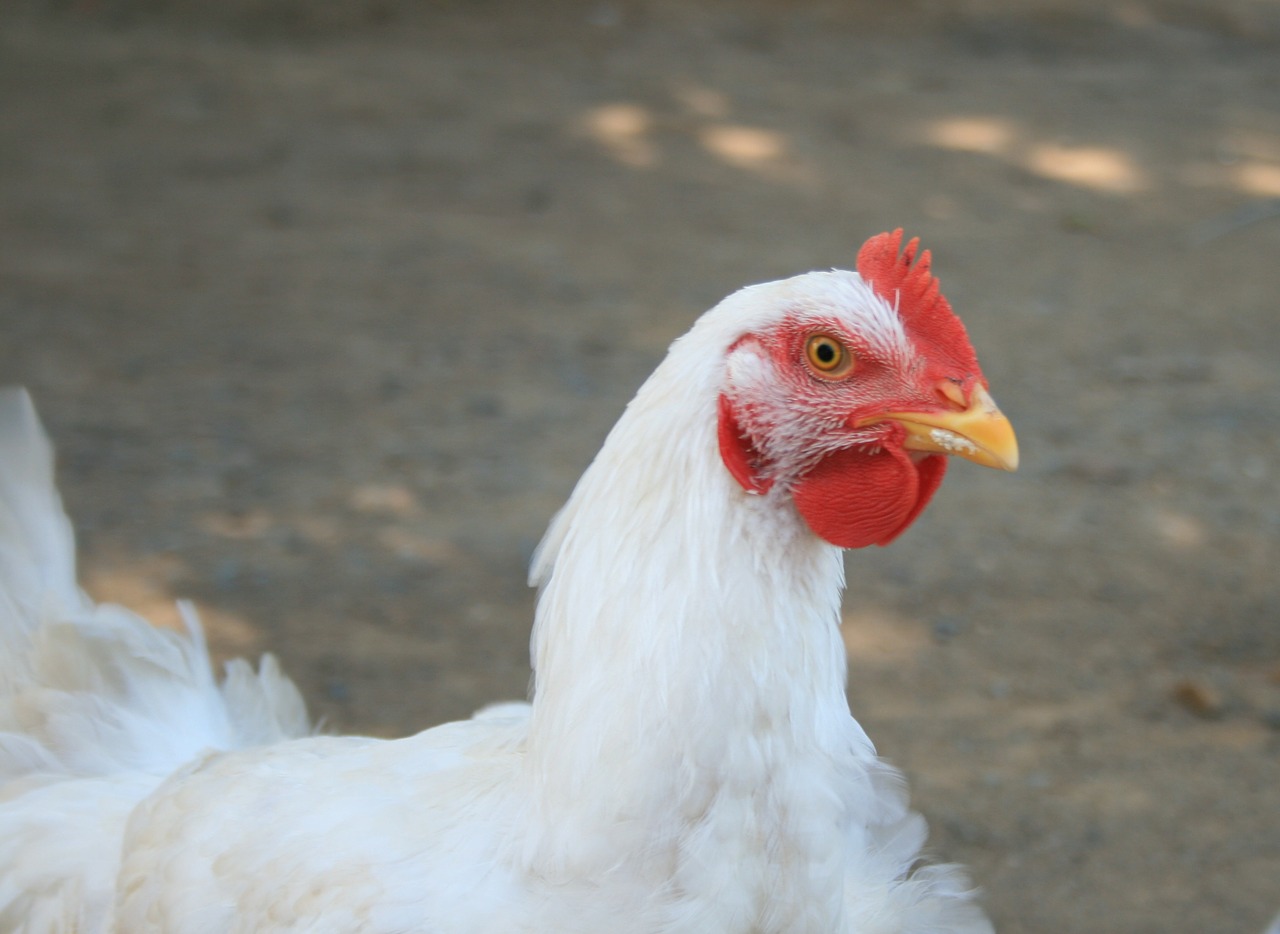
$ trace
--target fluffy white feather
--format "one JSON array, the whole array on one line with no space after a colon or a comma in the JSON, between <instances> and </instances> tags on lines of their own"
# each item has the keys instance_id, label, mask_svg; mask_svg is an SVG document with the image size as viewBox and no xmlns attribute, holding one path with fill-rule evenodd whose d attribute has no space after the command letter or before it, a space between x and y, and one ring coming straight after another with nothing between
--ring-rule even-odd
<instances>
[{"instance_id":1,"label":"fluffy white feather","mask_svg":"<svg viewBox=\"0 0 1280 934\"><path fill-rule=\"evenodd\" d=\"M19 932L445 932L673 934L677 932L986 932L990 928L954 867L916 868L925 832L896 772L881 762L846 706L844 652L837 628L844 571L839 550L809 533L781 485L757 497L739 488L717 457L716 406L729 350L740 337L787 314L839 315L909 355L896 315L853 273L823 273L743 290L703 317L642 388L553 523L535 559L531 580L542 588L531 642L537 689L532 706L513 703L397 741L309 736L298 693L270 658L256 671L239 662L216 684L193 612L186 635L156 629L119 607L93 605L75 586L73 541L52 481L50 452L25 394L0 395L0 890L0 930Z\"/></svg>"}]
</instances>

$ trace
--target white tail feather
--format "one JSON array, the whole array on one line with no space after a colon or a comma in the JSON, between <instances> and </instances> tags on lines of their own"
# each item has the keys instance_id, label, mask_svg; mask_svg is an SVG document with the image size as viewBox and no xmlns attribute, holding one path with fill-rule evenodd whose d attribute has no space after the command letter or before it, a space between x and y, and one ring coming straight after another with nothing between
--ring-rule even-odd
<instances>
[{"instance_id":1,"label":"white tail feather","mask_svg":"<svg viewBox=\"0 0 1280 934\"><path fill-rule=\"evenodd\" d=\"M308 727L301 697L273 659L266 658L258 672L242 660L229 665L225 684L216 685L198 619L191 604L180 603L186 634L159 629L121 606L93 604L76 586L74 536L54 484L52 450L26 392L19 390L0 391L0 649L0 778L39 764L45 769L54 761L67 776L104 775L133 770L165 774L207 749L232 749L306 734Z\"/></svg>"},{"instance_id":2,"label":"white tail feather","mask_svg":"<svg viewBox=\"0 0 1280 934\"><path fill-rule=\"evenodd\" d=\"M85 601L76 583L74 534L53 481L53 452L39 422L29 395L23 390L0 390L0 593L26 611L17 619L9 619L10 611L5 607L6 623L33 623L41 609L66 611L81 608Z\"/></svg>"},{"instance_id":3,"label":"white tail feather","mask_svg":"<svg viewBox=\"0 0 1280 934\"><path fill-rule=\"evenodd\" d=\"M257 671L244 661L229 664L225 684L217 685L194 607L180 604L187 632L162 630L120 606L94 604L76 585L74 536L54 484L52 450L25 391L0 390L0 930L98 931L114 886L124 824L133 807L169 774L200 755L305 735L309 730L302 698L270 656ZM69 906L81 906L82 913L62 918Z\"/></svg>"}]
</instances>

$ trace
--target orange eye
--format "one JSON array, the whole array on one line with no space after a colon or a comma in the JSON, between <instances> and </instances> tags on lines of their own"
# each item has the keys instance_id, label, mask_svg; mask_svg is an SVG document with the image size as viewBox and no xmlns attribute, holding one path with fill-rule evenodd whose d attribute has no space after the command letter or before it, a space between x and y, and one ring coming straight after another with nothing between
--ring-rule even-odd
<instances>
[{"instance_id":1,"label":"orange eye","mask_svg":"<svg viewBox=\"0 0 1280 934\"><path fill-rule=\"evenodd\" d=\"M805 349L807 362L815 375L825 379L838 379L846 376L853 370L854 356L841 341L829 334L819 333L808 338Z\"/></svg>"}]
</instances>

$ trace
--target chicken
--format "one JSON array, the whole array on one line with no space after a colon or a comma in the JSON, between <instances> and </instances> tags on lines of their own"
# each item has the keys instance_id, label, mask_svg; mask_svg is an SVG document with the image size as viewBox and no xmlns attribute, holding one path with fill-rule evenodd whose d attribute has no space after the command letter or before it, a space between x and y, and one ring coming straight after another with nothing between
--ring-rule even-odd
<instances>
[{"instance_id":1,"label":"chicken","mask_svg":"<svg viewBox=\"0 0 1280 934\"><path fill-rule=\"evenodd\" d=\"M993 403L966 334L929 272L929 255L897 232L871 238L858 253L857 270L813 273L740 290L706 313L641 388L542 540L530 576L540 589L531 647L536 682L531 704L504 704L400 740L311 735L299 694L273 661L232 663L218 684L192 610L187 634L157 629L118 606L96 605L76 587L73 536L52 482L52 454L25 394L0 395L0 930L8 932L339 932L675 934L679 932L983 932L991 929L959 868L920 865L924 821L909 809L899 774L881 761L846 705L844 650L839 633L844 549L891 542L915 520L940 484L949 455L1012 471L1018 459L1012 428Z\"/></svg>"}]
</instances>

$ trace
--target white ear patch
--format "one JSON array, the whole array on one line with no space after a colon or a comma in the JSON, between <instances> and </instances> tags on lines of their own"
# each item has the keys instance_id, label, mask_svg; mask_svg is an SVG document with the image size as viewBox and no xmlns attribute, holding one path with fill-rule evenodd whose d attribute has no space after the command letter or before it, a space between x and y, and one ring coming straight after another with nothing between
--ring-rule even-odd
<instances>
[{"instance_id":1,"label":"white ear patch","mask_svg":"<svg viewBox=\"0 0 1280 934\"><path fill-rule=\"evenodd\" d=\"M731 351L727 360L726 373L729 385L735 389L748 391L754 388L759 388L773 381L772 364L763 349L753 341L743 341Z\"/></svg>"}]
</instances>

